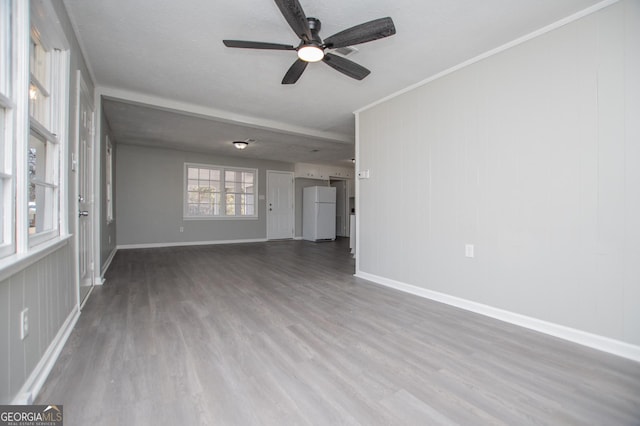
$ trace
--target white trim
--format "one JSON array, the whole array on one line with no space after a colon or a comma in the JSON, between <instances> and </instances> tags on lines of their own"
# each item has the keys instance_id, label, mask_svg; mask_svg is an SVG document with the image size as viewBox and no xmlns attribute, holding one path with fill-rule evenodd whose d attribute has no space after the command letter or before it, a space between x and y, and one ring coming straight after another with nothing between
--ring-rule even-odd
<instances>
[{"instance_id":1,"label":"white trim","mask_svg":"<svg viewBox=\"0 0 640 426\"><path fill-rule=\"evenodd\" d=\"M95 286L91 286L88 291L84 298L81 302L78 308L80 311L81 312L89 298Z\"/></svg>"},{"instance_id":2,"label":"white trim","mask_svg":"<svg viewBox=\"0 0 640 426\"><path fill-rule=\"evenodd\" d=\"M450 305L519 326L540 332L598 350L640 362L640 346L633 345L625 342L598 335L531 317L461 298L438 292L357 270L355 276L375 283L411 294Z\"/></svg>"},{"instance_id":3,"label":"white trim","mask_svg":"<svg viewBox=\"0 0 640 426\"><path fill-rule=\"evenodd\" d=\"M28 378L18 393L10 404L17 405L32 404L36 398L59 356L64 346L76 324L80 314L79 310L74 308L61 327L53 340Z\"/></svg>"},{"instance_id":4,"label":"white trim","mask_svg":"<svg viewBox=\"0 0 640 426\"><path fill-rule=\"evenodd\" d=\"M118 250L115 246L112 251L110 253L103 265L101 269L101 277L104 278L104 276L110 266L112 261L116 254Z\"/></svg>"},{"instance_id":5,"label":"white trim","mask_svg":"<svg viewBox=\"0 0 640 426\"><path fill-rule=\"evenodd\" d=\"M12 100L1 93L0 94L0 108L13 109L15 108L15 104Z\"/></svg>"},{"instance_id":6,"label":"white trim","mask_svg":"<svg viewBox=\"0 0 640 426\"><path fill-rule=\"evenodd\" d=\"M303 237L301 236L297 236L293 238L296 241L302 241L303 239Z\"/></svg>"},{"instance_id":7,"label":"white trim","mask_svg":"<svg viewBox=\"0 0 640 426\"><path fill-rule=\"evenodd\" d=\"M295 175L293 171L270 170L266 170L266 189L265 210L266 232L268 240L273 239L269 234L269 218L270 214L266 204L269 202L270 174L274 173L281 174L286 174L290 176L291 182L289 186L289 190L291 198L291 226L291 234L287 237L280 237L274 239L289 239L295 237Z\"/></svg>"},{"instance_id":8,"label":"white trim","mask_svg":"<svg viewBox=\"0 0 640 426\"><path fill-rule=\"evenodd\" d=\"M30 54L29 50L31 29L29 14L30 2L24 1L15 1L15 9L16 25L19 29L16 35L13 46L15 50L13 52L15 62L13 66L13 87L16 105L14 119L15 127L14 131L15 149L14 155L15 167L15 203L14 207L15 213L15 245L16 253L23 254L29 250L28 217L28 188L27 149L31 130L29 123L30 118L29 111L29 98L23 94L28 93L29 87L30 61Z\"/></svg>"},{"instance_id":9,"label":"white trim","mask_svg":"<svg viewBox=\"0 0 640 426\"><path fill-rule=\"evenodd\" d=\"M191 241L158 243L136 244L117 245L116 250L136 249L145 248L158 248L167 247L190 246L211 245L234 244L265 242L269 241L265 238L261 238L259 239L249 239L227 240L198 241Z\"/></svg>"},{"instance_id":10,"label":"white trim","mask_svg":"<svg viewBox=\"0 0 640 426\"><path fill-rule=\"evenodd\" d=\"M298 126L272 120L243 115L204 106L158 97L128 90L102 86L97 86L96 90L98 95L135 105L148 106L167 111L177 111L183 114L217 121L279 132L291 135L308 136L335 142L348 143L353 143L353 138L346 135Z\"/></svg>"},{"instance_id":11,"label":"white trim","mask_svg":"<svg viewBox=\"0 0 640 426\"><path fill-rule=\"evenodd\" d=\"M419 82L409 86L374 102L354 111L355 115L359 113L413 90L468 66L521 44L566 25L614 4L620 0L605 0L601 2L530 33L479 55L438 73Z\"/></svg>"}]
</instances>

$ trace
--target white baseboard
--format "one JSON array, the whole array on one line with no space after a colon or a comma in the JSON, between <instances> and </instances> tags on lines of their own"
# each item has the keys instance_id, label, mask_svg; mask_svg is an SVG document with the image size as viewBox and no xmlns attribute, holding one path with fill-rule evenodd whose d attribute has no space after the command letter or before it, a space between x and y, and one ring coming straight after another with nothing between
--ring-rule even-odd
<instances>
[{"instance_id":1,"label":"white baseboard","mask_svg":"<svg viewBox=\"0 0 640 426\"><path fill-rule=\"evenodd\" d=\"M430 290L357 270L355 276L391 288L460 308L506 322L550 335L598 350L640 362L640 346L633 345L628 343L542 320L461 298Z\"/></svg>"},{"instance_id":2,"label":"white baseboard","mask_svg":"<svg viewBox=\"0 0 640 426\"><path fill-rule=\"evenodd\" d=\"M298 241L303 240L303 237L301 236L297 236L293 238L295 239L294 240Z\"/></svg>"},{"instance_id":3,"label":"white baseboard","mask_svg":"<svg viewBox=\"0 0 640 426\"><path fill-rule=\"evenodd\" d=\"M117 252L118 248L114 247L113 249L106 260L101 269L101 277L104 277L114 257Z\"/></svg>"},{"instance_id":4,"label":"white baseboard","mask_svg":"<svg viewBox=\"0 0 640 426\"><path fill-rule=\"evenodd\" d=\"M261 242L266 242L267 238L263 238L259 239L250 239L228 240L199 241L187 242L150 243L146 244L132 244L118 245L115 250L125 249L153 248L188 246L210 245L231 244L252 243Z\"/></svg>"},{"instance_id":5,"label":"white baseboard","mask_svg":"<svg viewBox=\"0 0 640 426\"><path fill-rule=\"evenodd\" d=\"M12 402L13 405L23 405L32 404L36 398L59 356L80 315L78 310L74 309L69 315L38 363L21 389Z\"/></svg>"}]
</instances>

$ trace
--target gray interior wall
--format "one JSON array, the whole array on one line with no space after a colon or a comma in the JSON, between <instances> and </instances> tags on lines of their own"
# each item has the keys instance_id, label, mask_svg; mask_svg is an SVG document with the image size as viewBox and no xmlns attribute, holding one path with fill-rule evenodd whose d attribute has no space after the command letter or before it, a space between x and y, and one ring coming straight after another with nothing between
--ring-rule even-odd
<instances>
[{"instance_id":1,"label":"gray interior wall","mask_svg":"<svg viewBox=\"0 0 640 426\"><path fill-rule=\"evenodd\" d=\"M109 258L116 248L117 240L116 235L115 200L115 163L117 147L109 126L109 125L101 109L101 114L100 118L101 122L100 147L101 152L100 159L100 196L99 194L101 212L100 219L100 253L99 266L100 264L102 273ZM107 135L112 145L112 156L113 160L112 169L112 175L114 218L111 222L107 222L107 204L106 181L107 170L106 165Z\"/></svg>"},{"instance_id":2,"label":"gray interior wall","mask_svg":"<svg viewBox=\"0 0 640 426\"><path fill-rule=\"evenodd\" d=\"M312 186L329 186L329 180L324 180L301 178L296 178L295 181L295 238L302 238L303 231L302 224L302 220L303 192L304 188Z\"/></svg>"},{"instance_id":3,"label":"gray interior wall","mask_svg":"<svg viewBox=\"0 0 640 426\"><path fill-rule=\"evenodd\" d=\"M0 283L0 313L2 317L0 331L0 404L7 404L12 401L30 376L63 325L65 321L77 308L77 287L75 283L75 271L74 242L72 237L66 244L9 277L4 277ZM62 1L51 2L70 45L69 116L67 161L70 165L74 139L77 77L76 70L80 69L91 93L93 93L93 84ZM68 195L69 226L70 232L74 230L77 208L74 192L75 173L69 167L66 171L69 180ZM20 312L25 308L29 308L30 333L24 340L20 340L19 331Z\"/></svg>"},{"instance_id":4,"label":"gray interior wall","mask_svg":"<svg viewBox=\"0 0 640 426\"><path fill-rule=\"evenodd\" d=\"M640 1L625 0L358 113L358 169L370 169L370 179L359 180L359 221L358 272L363 272L640 346L640 140ZM465 258L465 244L475 244L475 258Z\"/></svg>"},{"instance_id":5,"label":"gray interior wall","mask_svg":"<svg viewBox=\"0 0 640 426\"><path fill-rule=\"evenodd\" d=\"M258 168L258 194L266 197L266 170L293 171L293 164L236 157L222 157L199 153L119 144L116 153L116 216L118 223L116 232L118 246L142 244L161 244L186 242L266 239L266 222L265 199L258 200L259 219L255 220L240 219L222 220L183 220L183 200L184 162L190 162L224 166ZM180 227L184 227L184 232L180 233Z\"/></svg>"}]
</instances>

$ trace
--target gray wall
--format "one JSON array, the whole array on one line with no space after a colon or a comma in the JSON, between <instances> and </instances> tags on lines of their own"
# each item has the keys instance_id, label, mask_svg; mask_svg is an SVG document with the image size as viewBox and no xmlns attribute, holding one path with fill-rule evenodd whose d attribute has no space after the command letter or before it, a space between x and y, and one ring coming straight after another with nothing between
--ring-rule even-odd
<instances>
[{"instance_id":1,"label":"gray wall","mask_svg":"<svg viewBox=\"0 0 640 426\"><path fill-rule=\"evenodd\" d=\"M619 3L447 75L359 113L358 167L370 170L371 178L359 181L359 222L358 271L640 346L640 140L640 2L628 0ZM475 258L465 258L465 244L475 244Z\"/></svg>"},{"instance_id":2,"label":"gray wall","mask_svg":"<svg viewBox=\"0 0 640 426\"><path fill-rule=\"evenodd\" d=\"M116 219L115 215L116 211L115 206L116 201L115 196L116 189L115 186L115 164L117 148L108 123L101 107L99 120L101 120L99 143L100 141L100 193L98 198L100 201L100 254L99 265L101 265L101 275L103 275L110 257L116 248ZM112 174L114 218L109 224L107 221L107 205L106 182L107 169L106 168L107 134L112 146L113 169Z\"/></svg>"},{"instance_id":3,"label":"gray wall","mask_svg":"<svg viewBox=\"0 0 640 426\"><path fill-rule=\"evenodd\" d=\"M67 318L77 309L77 287L75 283L75 271L74 242L72 237L66 244L9 277L3 277L0 283L0 313L2 317L0 331L0 404L8 404L15 398L51 344ZM70 46L69 117L69 134L68 143L69 149L65 151L70 165L76 125L76 70L80 69L91 93L93 93L93 85L66 12L61 1L52 2ZM74 193L75 173L68 168L67 172L69 181L68 201L69 209L69 228L73 231L77 213L77 204ZM19 333L20 312L25 308L29 308L30 333L24 340L20 340Z\"/></svg>"},{"instance_id":4,"label":"gray wall","mask_svg":"<svg viewBox=\"0 0 640 426\"><path fill-rule=\"evenodd\" d=\"M266 238L266 223L265 200L258 200L259 220L183 220L183 183L184 163L189 162L228 166L258 168L258 194L266 196L266 170L293 171L293 164L280 162L256 160L233 157L220 157L206 154L119 144L116 154L116 194L117 242L118 246L142 244L160 244L184 242L240 240L262 239ZM180 226L184 226L184 233L179 232Z\"/></svg>"}]
</instances>

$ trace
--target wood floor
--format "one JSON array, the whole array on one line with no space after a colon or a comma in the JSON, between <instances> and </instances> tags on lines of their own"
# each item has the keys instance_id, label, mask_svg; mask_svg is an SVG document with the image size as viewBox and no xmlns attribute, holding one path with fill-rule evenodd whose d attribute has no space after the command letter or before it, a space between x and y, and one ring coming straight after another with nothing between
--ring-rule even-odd
<instances>
[{"instance_id":1,"label":"wood floor","mask_svg":"<svg viewBox=\"0 0 640 426\"><path fill-rule=\"evenodd\" d=\"M308 424L416 425L549 424L640 425L640 364L441 304L378 286L352 276L355 264L348 254L347 239L331 243L292 241L232 245L130 250L118 252L107 274L105 285L94 290L74 331L39 396L38 403L64 404L65 425L285 425Z\"/></svg>"}]
</instances>

